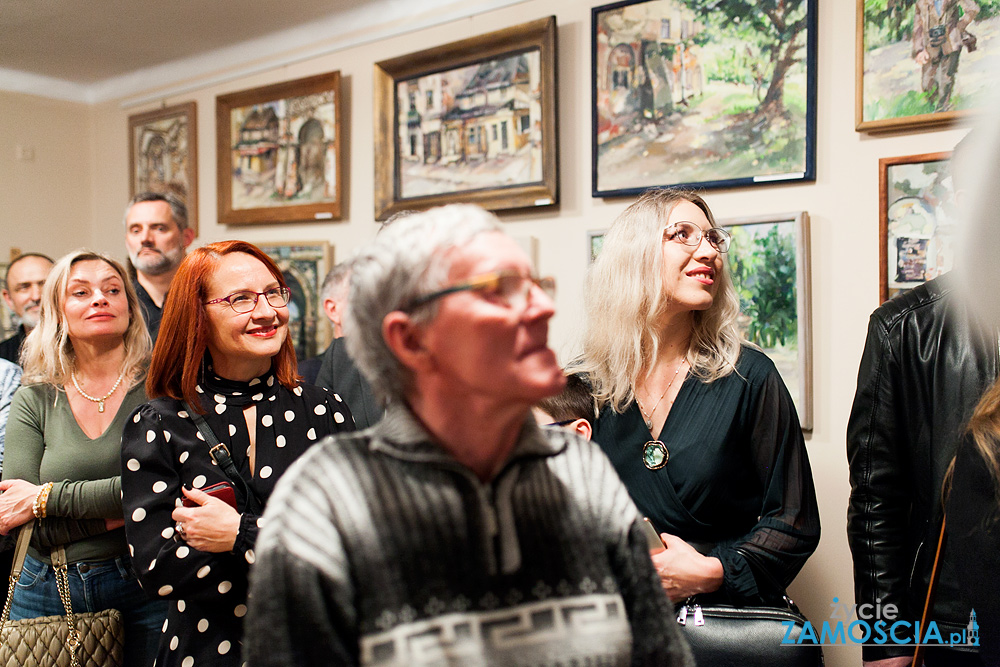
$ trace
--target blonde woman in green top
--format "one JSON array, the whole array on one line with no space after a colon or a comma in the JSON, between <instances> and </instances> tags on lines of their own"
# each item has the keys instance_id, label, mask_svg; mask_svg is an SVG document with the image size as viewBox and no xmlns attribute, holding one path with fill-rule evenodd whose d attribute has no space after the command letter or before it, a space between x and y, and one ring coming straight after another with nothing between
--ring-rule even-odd
<instances>
[{"instance_id":1,"label":"blonde woman in green top","mask_svg":"<svg viewBox=\"0 0 1000 667\"><path fill-rule=\"evenodd\" d=\"M40 321L26 340L22 351L23 387L15 394L8 422L3 477L0 487L0 532L5 534L35 518L39 520L12 602L10 619L30 618L64 613L49 558L51 546L65 546L74 613L118 608L125 623L125 665L132 667L152 665L166 609L162 602L150 600L141 589L131 567L123 526L120 472L121 435L128 415L146 399L142 381L151 345L132 284L121 264L107 256L78 250L57 261L43 287Z\"/></svg>"}]
</instances>

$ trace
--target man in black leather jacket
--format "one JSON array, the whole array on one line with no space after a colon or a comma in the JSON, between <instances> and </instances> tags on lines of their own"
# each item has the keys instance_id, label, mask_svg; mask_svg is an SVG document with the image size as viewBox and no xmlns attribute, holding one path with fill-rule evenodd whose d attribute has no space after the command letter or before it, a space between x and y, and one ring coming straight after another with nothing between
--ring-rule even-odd
<instances>
[{"instance_id":1,"label":"man in black leather jacket","mask_svg":"<svg viewBox=\"0 0 1000 667\"><path fill-rule=\"evenodd\" d=\"M852 489L848 513L848 537L854 560L856 604L893 604L899 609L898 620L919 621L927 589L942 520L941 492L943 479L965 425L981 395L998 376L998 336L974 326L963 300L953 295L952 279L946 275L911 290L882 305L872 314L847 433L847 448ZM962 630L969 624L970 610L961 601L953 565L955 556L946 549L932 616L947 641L949 632ZM913 655L913 646L867 644L863 649L864 660L883 665L910 664L898 656ZM931 648L926 664L963 665L971 655Z\"/></svg>"}]
</instances>

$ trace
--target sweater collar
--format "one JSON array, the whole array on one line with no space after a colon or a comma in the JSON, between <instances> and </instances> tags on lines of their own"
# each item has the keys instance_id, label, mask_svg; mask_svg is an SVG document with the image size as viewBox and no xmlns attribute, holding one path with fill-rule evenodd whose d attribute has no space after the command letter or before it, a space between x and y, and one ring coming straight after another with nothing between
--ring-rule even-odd
<instances>
[{"instance_id":1,"label":"sweater collar","mask_svg":"<svg viewBox=\"0 0 1000 667\"><path fill-rule=\"evenodd\" d=\"M451 454L435 441L426 429L407 406L400 402L390 402L381 421L373 427L373 436L370 446L373 451L379 451L399 459L420 462L460 465ZM533 416L529 411L522 425L518 440L505 465L522 458L554 456L562 452L567 446L566 438L552 438L537 425Z\"/></svg>"}]
</instances>

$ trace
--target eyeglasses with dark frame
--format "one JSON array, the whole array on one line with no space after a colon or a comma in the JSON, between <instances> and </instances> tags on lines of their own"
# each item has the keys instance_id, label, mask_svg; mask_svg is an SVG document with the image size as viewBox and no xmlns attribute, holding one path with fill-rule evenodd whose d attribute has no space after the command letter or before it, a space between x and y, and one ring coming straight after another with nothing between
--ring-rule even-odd
<instances>
[{"instance_id":1,"label":"eyeglasses with dark frame","mask_svg":"<svg viewBox=\"0 0 1000 667\"><path fill-rule=\"evenodd\" d=\"M715 227L704 230L693 222L685 221L680 221L667 226L664 230L663 235L665 240L671 240L688 246L697 247L701 242L703 238L707 238L710 244L720 253L726 253L731 243L731 234L723 228Z\"/></svg>"},{"instance_id":2,"label":"eyeglasses with dark frame","mask_svg":"<svg viewBox=\"0 0 1000 667\"><path fill-rule=\"evenodd\" d=\"M540 277L526 276L514 271L499 271L478 276L412 300L402 311L409 312L445 296L462 291L476 291L497 297L511 308L526 310L531 289L536 286L543 290L551 299L555 295L555 279L551 277Z\"/></svg>"},{"instance_id":3,"label":"eyeglasses with dark frame","mask_svg":"<svg viewBox=\"0 0 1000 667\"><path fill-rule=\"evenodd\" d=\"M279 286L260 292L255 292L251 290L243 290L235 292L227 296L207 301L205 305L226 302L237 313L242 314L252 312L256 307L260 296L264 296L268 304L273 308L281 308L288 304L291 294L288 288Z\"/></svg>"}]
</instances>

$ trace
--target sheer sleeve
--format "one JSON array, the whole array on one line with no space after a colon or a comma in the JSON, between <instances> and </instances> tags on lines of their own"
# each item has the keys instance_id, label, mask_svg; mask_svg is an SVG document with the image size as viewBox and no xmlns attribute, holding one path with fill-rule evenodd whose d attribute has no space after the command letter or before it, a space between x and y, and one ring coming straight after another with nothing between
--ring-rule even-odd
<instances>
[{"instance_id":1,"label":"sheer sleeve","mask_svg":"<svg viewBox=\"0 0 1000 667\"><path fill-rule=\"evenodd\" d=\"M818 545L820 530L819 512L811 471L799 421L792 400L776 370L765 378L752 416L751 437L753 464L763 489L763 498L758 521L752 530L732 543L717 545L710 554L720 559L725 571L723 587L735 601L760 603L780 594L767 582L772 579L784 587L791 582ZM754 555L754 566L767 569L767 575L756 578L750 564L737 552L738 547Z\"/></svg>"}]
</instances>

